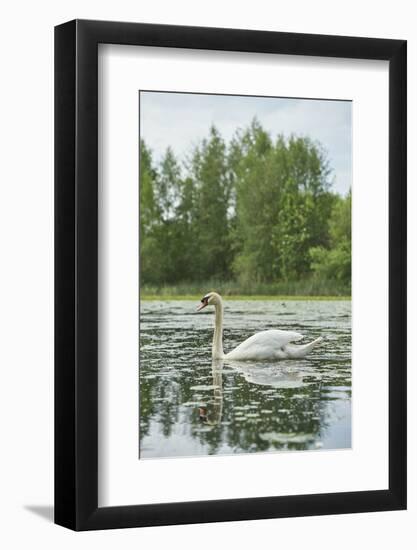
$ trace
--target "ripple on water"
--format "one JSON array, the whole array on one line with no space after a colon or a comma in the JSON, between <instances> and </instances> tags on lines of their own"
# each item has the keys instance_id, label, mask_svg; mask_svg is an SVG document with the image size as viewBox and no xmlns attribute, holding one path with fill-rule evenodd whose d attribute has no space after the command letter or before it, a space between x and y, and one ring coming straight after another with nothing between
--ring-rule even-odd
<instances>
[{"instance_id":1,"label":"ripple on water","mask_svg":"<svg viewBox=\"0 0 417 550\"><path fill-rule=\"evenodd\" d=\"M273 443L279 442L280 443L306 443L315 439L314 434L294 433L286 433L268 432L266 433L261 433L260 436L261 439L268 442Z\"/></svg>"},{"instance_id":2,"label":"ripple on water","mask_svg":"<svg viewBox=\"0 0 417 550\"><path fill-rule=\"evenodd\" d=\"M350 447L351 349L350 302L259 302L235 302L227 300L225 308L224 346L227 351L258 330L277 328L302 332L307 340L320 335L325 337L324 343L303 361L283 361L274 364L256 363L234 364L225 362L220 369L213 366L210 357L213 314L193 314L194 303L186 301L170 302L141 302L140 348L140 458L164 456L186 456Z\"/></svg>"}]
</instances>

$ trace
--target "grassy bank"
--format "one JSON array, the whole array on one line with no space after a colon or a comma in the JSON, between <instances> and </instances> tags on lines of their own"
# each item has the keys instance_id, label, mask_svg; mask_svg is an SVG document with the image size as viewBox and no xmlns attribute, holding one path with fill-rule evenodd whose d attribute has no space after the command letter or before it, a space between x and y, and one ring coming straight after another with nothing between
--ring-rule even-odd
<instances>
[{"instance_id":1,"label":"grassy bank","mask_svg":"<svg viewBox=\"0 0 417 550\"><path fill-rule=\"evenodd\" d=\"M351 296L282 296L260 295L233 295L228 297L233 300L258 301L310 301L342 301L351 300ZM162 294L158 295L154 294L141 294L141 301L168 301L177 300L179 301L183 300L198 301L201 299L201 295L193 295L189 294L185 295Z\"/></svg>"},{"instance_id":2,"label":"grassy bank","mask_svg":"<svg viewBox=\"0 0 417 550\"><path fill-rule=\"evenodd\" d=\"M185 300L200 299L202 295L210 291L215 291L226 297L230 297L234 299L267 300L343 300L350 299L350 289L335 281L329 281L317 279L290 282L284 281L270 284L264 283L243 284L233 281L209 281L202 283L181 283L174 285L144 285L141 289L141 300Z\"/></svg>"}]
</instances>

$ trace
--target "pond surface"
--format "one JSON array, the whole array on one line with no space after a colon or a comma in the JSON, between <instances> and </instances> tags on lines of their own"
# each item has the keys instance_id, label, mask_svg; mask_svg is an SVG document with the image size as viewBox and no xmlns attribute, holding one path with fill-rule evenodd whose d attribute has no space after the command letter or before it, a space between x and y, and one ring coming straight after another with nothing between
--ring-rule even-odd
<instances>
[{"instance_id":1,"label":"pond surface","mask_svg":"<svg viewBox=\"0 0 417 550\"><path fill-rule=\"evenodd\" d=\"M196 302L188 301L141 301L140 347L140 458L166 457L347 448L351 447L351 301L241 301L225 300L224 321L224 349L226 353L255 332L273 328L298 331L305 336L305 342L323 335L324 341L303 360L282 360L278 362L244 362L212 361L211 352L214 318L214 309L209 307L201 313L195 313Z\"/></svg>"}]
</instances>

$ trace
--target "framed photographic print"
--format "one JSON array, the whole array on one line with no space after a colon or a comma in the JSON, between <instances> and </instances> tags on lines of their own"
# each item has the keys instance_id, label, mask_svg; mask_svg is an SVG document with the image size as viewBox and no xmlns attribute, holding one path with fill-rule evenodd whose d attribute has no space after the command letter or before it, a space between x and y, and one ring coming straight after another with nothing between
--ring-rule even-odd
<instances>
[{"instance_id":1,"label":"framed photographic print","mask_svg":"<svg viewBox=\"0 0 417 550\"><path fill-rule=\"evenodd\" d=\"M55 27L56 338L55 343L55 523L80 530L392 510L406 508L406 41L394 40L76 20Z\"/></svg>"}]
</instances>

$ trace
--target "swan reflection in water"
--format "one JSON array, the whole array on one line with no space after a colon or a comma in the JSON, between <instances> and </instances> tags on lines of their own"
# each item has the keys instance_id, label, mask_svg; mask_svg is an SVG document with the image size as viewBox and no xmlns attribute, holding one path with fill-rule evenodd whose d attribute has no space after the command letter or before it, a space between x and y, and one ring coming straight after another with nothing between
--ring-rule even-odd
<instances>
[{"instance_id":1,"label":"swan reflection in water","mask_svg":"<svg viewBox=\"0 0 417 550\"><path fill-rule=\"evenodd\" d=\"M212 360L212 364L213 396L213 401L208 402L206 406L199 407L199 417L202 422L207 425L214 426L220 423L222 418L223 404L222 374L224 361L222 360Z\"/></svg>"},{"instance_id":2,"label":"swan reflection in water","mask_svg":"<svg viewBox=\"0 0 417 550\"><path fill-rule=\"evenodd\" d=\"M213 359L211 366L213 393L212 400L208 401L206 405L198 408L199 419L205 424L211 426L217 425L222 421L223 403L223 385L222 381L223 373L225 369L233 370L243 376L245 380L251 384L266 386L277 389L293 389L305 386L304 377L313 375L311 369L301 364L294 365L294 361L282 362L278 364L273 363L269 364L252 362L245 362L217 359Z\"/></svg>"}]
</instances>

